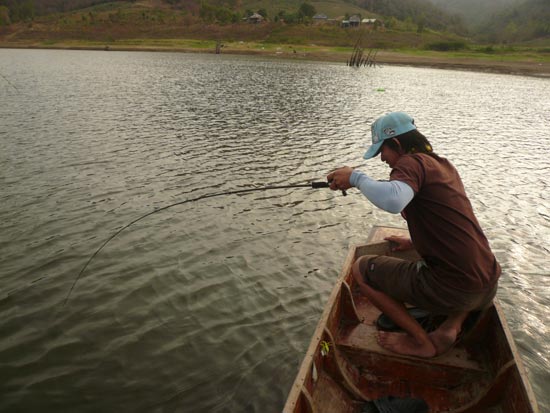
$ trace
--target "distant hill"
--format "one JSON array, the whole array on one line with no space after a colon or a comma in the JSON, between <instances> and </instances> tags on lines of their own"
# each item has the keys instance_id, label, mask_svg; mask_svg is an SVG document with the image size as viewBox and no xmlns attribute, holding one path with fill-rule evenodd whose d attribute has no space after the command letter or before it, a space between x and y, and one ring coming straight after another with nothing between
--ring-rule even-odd
<instances>
[{"instance_id":1,"label":"distant hill","mask_svg":"<svg viewBox=\"0 0 550 413\"><path fill-rule=\"evenodd\" d=\"M522 0L431 0L433 4L446 11L449 13L460 15L463 19L465 25L470 29L475 30L483 22L487 20L497 13L501 13L509 7L518 3Z\"/></svg>"},{"instance_id":2,"label":"distant hill","mask_svg":"<svg viewBox=\"0 0 550 413\"><path fill-rule=\"evenodd\" d=\"M540 39L550 39L550 0L528 0L521 3L509 7L485 20L477 30L480 38L492 42L509 42L526 41Z\"/></svg>"},{"instance_id":3,"label":"distant hill","mask_svg":"<svg viewBox=\"0 0 550 413\"><path fill-rule=\"evenodd\" d=\"M119 3L152 3L157 7L169 6L175 9L186 10L199 17L201 9L204 5L243 15L251 11L255 12L262 10L269 19L273 19L282 12L289 14L298 12L301 5L306 2L312 5L318 13L323 13L332 18L342 18L347 15L359 14L363 17L394 18L402 21L406 21L424 28L460 33L464 33L464 26L457 15L451 15L434 5L428 0L327 0L323 1L293 0L143 0ZM12 22L31 20L34 16L68 12L111 2L107 0L0 0L0 6L6 7Z\"/></svg>"},{"instance_id":4,"label":"distant hill","mask_svg":"<svg viewBox=\"0 0 550 413\"><path fill-rule=\"evenodd\" d=\"M10 11L12 20L17 21L21 19L26 19L32 15L43 15L53 13L61 13L69 11L88 7L94 5L108 2L108 0L0 0L0 6L6 6Z\"/></svg>"},{"instance_id":5,"label":"distant hill","mask_svg":"<svg viewBox=\"0 0 550 413\"><path fill-rule=\"evenodd\" d=\"M0 7L6 7L9 11L10 17L12 22L32 19L33 17L57 13L64 13L72 11L79 10L103 4L133 4L146 3L150 4L149 0L139 1L134 0L130 1L104 0L0 0ZM164 4L168 6L176 6L177 9L188 10L198 13L200 5L200 0L159 0L156 5L160 7Z\"/></svg>"},{"instance_id":6,"label":"distant hill","mask_svg":"<svg viewBox=\"0 0 550 413\"><path fill-rule=\"evenodd\" d=\"M373 17L383 21L387 29L421 33L425 29L432 29L441 33L453 33L461 36L470 35L484 42L499 43L523 42L550 38L550 0L312 0L308 1L317 13L322 13L333 19L341 19L357 14L364 18ZM0 27L19 22L31 22L36 16L63 15L77 12L89 14L80 18L82 23L91 21L93 13L105 7L113 11L131 9L145 16L157 10L164 20L185 16L187 24L204 22L210 25L237 23L250 13L261 11L269 21L276 22L279 18L292 23L291 17L297 15L305 0L139 0L114 2L107 0L0 0ZM122 24L120 12L116 16L111 12L109 17L112 24Z\"/></svg>"},{"instance_id":7,"label":"distant hill","mask_svg":"<svg viewBox=\"0 0 550 413\"><path fill-rule=\"evenodd\" d=\"M438 30L445 30L463 34L465 30L461 18L458 14L446 12L441 8L427 0L356 0L357 4L364 8L381 15L392 16L400 20L412 19L413 21L422 23L426 26Z\"/></svg>"},{"instance_id":8,"label":"distant hill","mask_svg":"<svg viewBox=\"0 0 550 413\"><path fill-rule=\"evenodd\" d=\"M359 14L363 17L376 17L395 18L402 21L408 20L429 28L454 32L464 32L464 27L459 16L447 12L435 5L429 0L340 0L322 1L310 0L309 3L314 6L317 12L323 13L332 18L341 17L345 15ZM305 0L240 0L242 7L254 10L265 9L273 16L281 10L296 11ZM224 3L226 0L211 0L209 1Z\"/></svg>"},{"instance_id":9,"label":"distant hill","mask_svg":"<svg viewBox=\"0 0 550 413\"><path fill-rule=\"evenodd\" d=\"M550 34L550 0L430 0L436 5L450 13L455 13L462 16L464 23L475 36L482 40L492 42L514 42L548 38Z\"/></svg>"}]
</instances>

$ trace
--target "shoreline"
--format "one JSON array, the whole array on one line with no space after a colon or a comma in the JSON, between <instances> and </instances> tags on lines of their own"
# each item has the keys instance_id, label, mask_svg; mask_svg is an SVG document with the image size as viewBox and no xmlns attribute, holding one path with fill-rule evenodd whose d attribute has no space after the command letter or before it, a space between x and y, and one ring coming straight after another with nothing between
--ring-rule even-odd
<instances>
[{"instance_id":1,"label":"shoreline","mask_svg":"<svg viewBox=\"0 0 550 413\"><path fill-rule=\"evenodd\" d=\"M380 50L376 56L376 64L381 66L385 64L403 66L423 67L447 70L461 70L478 72L527 76L550 79L550 61L537 62L531 59L521 60L492 60L470 57L450 57L442 54L438 55L434 53L423 55L410 54L403 52ZM0 42L0 49L67 50L124 51L161 52L180 53L214 54L213 48L197 48L170 46L155 46L144 44L139 46L110 44L104 45L85 45L63 44L44 45L29 43L20 43ZM350 56L351 52L343 52L327 51L322 48L309 48L305 51L293 52L275 50L246 49L228 46L222 49L221 54L234 55L244 55L275 58L275 59L346 63ZM287 46L294 50L293 46Z\"/></svg>"}]
</instances>

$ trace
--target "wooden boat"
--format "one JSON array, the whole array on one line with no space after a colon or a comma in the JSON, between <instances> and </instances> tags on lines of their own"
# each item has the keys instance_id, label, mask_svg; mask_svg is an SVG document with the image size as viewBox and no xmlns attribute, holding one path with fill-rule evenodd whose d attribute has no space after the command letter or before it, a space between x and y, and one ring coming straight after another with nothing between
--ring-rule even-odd
<instances>
[{"instance_id":1,"label":"wooden boat","mask_svg":"<svg viewBox=\"0 0 550 413\"><path fill-rule=\"evenodd\" d=\"M413 398L425 400L430 412L467 413L535 413L539 411L534 396L501 309L498 302L483 312L468 334L450 352L432 359L424 359L392 353L379 346L376 340L376 321L380 313L365 297L360 295L351 273L351 266L358 257L369 254L397 256L406 259L415 259L415 251L391 253L388 242L382 240L390 234L408 235L406 230L384 227L374 227L367 244L351 248L339 278L331 294L284 407L283 413L361 413L369 401L392 398Z\"/></svg>"}]
</instances>

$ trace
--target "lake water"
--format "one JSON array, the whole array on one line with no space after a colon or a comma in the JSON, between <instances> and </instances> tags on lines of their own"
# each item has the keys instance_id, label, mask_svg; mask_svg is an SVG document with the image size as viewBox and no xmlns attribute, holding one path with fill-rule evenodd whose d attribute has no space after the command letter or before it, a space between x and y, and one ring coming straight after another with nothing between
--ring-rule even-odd
<instances>
[{"instance_id":1,"label":"lake water","mask_svg":"<svg viewBox=\"0 0 550 413\"><path fill-rule=\"evenodd\" d=\"M122 52L3 50L0 58L0 411L86 412L280 412L322 310L343 263L349 245L364 242L373 225L405 226L400 216L377 210L353 188L346 197L328 190L284 189L214 197L180 205L154 214L125 229L93 259L63 304L83 265L108 237L136 218L163 206L208 194L321 180L331 169L344 165L358 166L376 179L386 179L390 170L378 160L361 160L373 119L388 111L401 110L411 113L438 153L449 158L460 171L476 213L504 270L498 294L542 411L550 410L550 79L390 66L355 70L340 64L284 61L236 56Z\"/></svg>"}]
</instances>

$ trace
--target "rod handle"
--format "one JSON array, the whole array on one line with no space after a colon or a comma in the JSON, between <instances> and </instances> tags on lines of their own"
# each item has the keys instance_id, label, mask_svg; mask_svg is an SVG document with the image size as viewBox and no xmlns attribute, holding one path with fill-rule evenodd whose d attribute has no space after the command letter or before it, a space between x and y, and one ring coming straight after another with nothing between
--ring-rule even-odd
<instances>
[{"instance_id":1,"label":"rod handle","mask_svg":"<svg viewBox=\"0 0 550 413\"><path fill-rule=\"evenodd\" d=\"M331 185L330 184L329 182L318 181L320 182L311 182L311 187L315 189L322 188L327 188ZM347 192L344 190L342 190L342 192L343 196L347 196Z\"/></svg>"}]
</instances>

